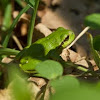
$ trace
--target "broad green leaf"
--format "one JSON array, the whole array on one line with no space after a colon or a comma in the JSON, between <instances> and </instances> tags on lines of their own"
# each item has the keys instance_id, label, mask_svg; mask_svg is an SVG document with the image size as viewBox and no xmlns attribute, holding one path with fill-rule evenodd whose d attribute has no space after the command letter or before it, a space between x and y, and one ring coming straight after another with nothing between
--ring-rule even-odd
<instances>
[{"instance_id":1,"label":"broad green leaf","mask_svg":"<svg viewBox=\"0 0 100 100\"><path fill-rule=\"evenodd\" d=\"M93 45L95 50L100 51L100 35L98 35L94 37L93 40Z\"/></svg>"},{"instance_id":2,"label":"broad green leaf","mask_svg":"<svg viewBox=\"0 0 100 100\"><path fill-rule=\"evenodd\" d=\"M12 92L14 96L15 99L13 100L31 100L31 90L29 90L28 85L28 84L25 80L18 76L14 77L16 78L13 83Z\"/></svg>"},{"instance_id":3,"label":"broad green leaf","mask_svg":"<svg viewBox=\"0 0 100 100\"><path fill-rule=\"evenodd\" d=\"M94 41L97 41L94 39L93 41L93 38L91 34L89 34L89 36L91 47L91 52L96 63L99 68L100 66L100 56L97 50L96 49L95 51L96 45L94 49Z\"/></svg>"},{"instance_id":4,"label":"broad green leaf","mask_svg":"<svg viewBox=\"0 0 100 100\"><path fill-rule=\"evenodd\" d=\"M11 81L12 82L11 87L10 87L12 91L12 96L11 94L12 99L10 100L32 100L32 93L31 88L30 90L28 84L27 80L27 76L19 70L17 68L15 65L16 64L11 64L13 65L9 66L8 73L8 77L9 81Z\"/></svg>"},{"instance_id":5,"label":"broad green leaf","mask_svg":"<svg viewBox=\"0 0 100 100\"><path fill-rule=\"evenodd\" d=\"M50 100L99 100L100 98L100 91L96 91L98 90L91 88L93 87L89 87L85 85L78 88L77 89L71 88L70 84L69 87L69 91L67 88L66 90L66 87L67 85L62 86L65 87L65 89L61 89L58 91L53 95L52 95ZM73 82L74 84L74 81Z\"/></svg>"},{"instance_id":6,"label":"broad green leaf","mask_svg":"<svg viewBox=\"0 0 100 100\"><path fill-rule=\"evenodd\" d=\"M78 80L74 77L70 76L62 76L64 77L60 77L60 79L52 80L50 84L55 90L55 94L52 95L50 99L51 100L99 100L100 98L100 94L99 96L100 92L98 88L97 90L97 86L94 86L97 84L93 85L95 84L86 84L85 82L85 85L82 81L81 85ZM99 84L98 87L99 89Z\"/></svg>"},{"instance_id":7,"label":"broad green leaf","mask_svg":"<svg viewBox=\"0 0 100 100\"><path fill-rule=\"evenodd\" d=\"M50 60L46 60L46 61L39 63L37 67L36 65L36 70L42 77L52 80L50 79L54 79L62 75L63 73L63 69L60 63L59 63L55 61Z\"/></svg>"},{"instance_id":8,"label":"broad green leaf","mask_svg":"<svg viewBox=\"0 0 100 100\"><path fill-rule=\"evenodd\" d=\"M84 23L85 25L91 27L93 29L100 29L100 13L96 13L92 14L88 16L86 16Z\"/></svg>"},{"instance_id":9,"label":"broad green leaf","mask_svg":"<svg viewBox=\"0 0 100 100\"><path fill-rule=\"evenodd\" d=\"M28 4L33 8L35 4L35 0L26 0L24 1L28 3L26 4Z\"/></svg>"},{"instance_id":10,"label":"broad green leaf","mask_svg":"<svg viewBox=\"0 0 100 100\"><path fill-rule=\"evenodd\" d=\"M51 86L57 90L63 90L68 89L66 90L73 89L77 89L80 85L79 81L75 78L71 76L62 76L64 77L60 77L59 79L52 80L50 83Z\"/></svg>"}]
</instances>

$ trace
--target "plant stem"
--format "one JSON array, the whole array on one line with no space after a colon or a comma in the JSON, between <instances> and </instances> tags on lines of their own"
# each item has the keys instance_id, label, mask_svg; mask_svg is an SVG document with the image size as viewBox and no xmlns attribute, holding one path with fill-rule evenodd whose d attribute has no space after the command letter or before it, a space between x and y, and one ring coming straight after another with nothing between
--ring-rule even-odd
<instances>
[{"instance_id":1,"label":"plant stem","mask_svg":"<svg viewBox=\"0 0 100 100\"><path fill-rule=\"evenodd\" d=\"M19 49L19 50L23 50L23 48L20 42L16 36L14 35L12 35L13 40L14 40L17 45Z\"/></svg>"},{"instance_id":2,"label":"plant stem","mask_svg":"<svg viewBox=\"0 0 100 100\"><path fill-rule=\"evenodd\" d=\"M12 6L9 2L7 6L8 7L6 7L4 16L3 23L2 30L5 31L10 27L11 23L11 18Z\"/></svg>"},{"instance_id":3,"label":"plant stem","mask_svg":"<svg viewBox=\"0 0 100 100\"><path fill-rule=\"evenodd\" d=\"M16 0L16 1L23 9L25 6L24 2L20 0Z\"/></svg>"},{"instance_id":4,"label":"plant stem","mask_svg":"<svg viewBox=\"0 0 100 100\"><path fill-rule=\"evenodd\" d=\"M66 67L70 66L68 67L73 67L78 69L84 72L87 72L88 70L88 69L80 65L78 65L68 61L66 62L62 61L64 62L61 62L63 66L64 64L64 67L68 66Z\"/></svg>"},{"instance_id":5,"label":"plant stem","mask_svg":"<svg viewBox=\"0 0 100 100\"><path fill-rule=\"evenodd\" d=\"M0 55L17 55L20 51L12 49L6 48L2 48L1 46L0 51Z\"/></svg>"},{"instance_id":6,"label":"plant stem","mask_svg":"<svg viewBox=\"0 0 100 100\"><path fill-rule=\"evenodd\" d=\"M9 40L12 34L12 32L15 27L15 26L17 23L22 14L26 12L30 7L28 4L26 7L21 10L19 14L15 19L12 24L9 30L8 29L8 33L5 38L2 45L3 47L7 47Z\"/></svg>"},{"instance_id":7,"label":"plant stem","mask_svg":"<svg viewBox=\"0 0 100 100\"><path fill-rule=\"evenodd\" d=\"M89 69L79 66L78 66L77 69L82 70L80 71L87 72L88 70Z\"/></svg>"},{"instance_id":8,"label":"plant stem","mask_svg":"<svg viewBox=\"0 0 100 100\"><path fill-rule=\"evenodd\" d=\"M68 49L76 43L80 38L81 37L91 28L89 26L85 28L76 38L66 49Z\"/></svg>"},{"instance_id":9,"label":"plant stem","mask_svg":"<svg viewBox=\"0 0 100 100\"><path fill-rule=\"evenodd\" d=\"M34 11L32 14L31 20L28 32L27 42L27 46L30 46L32 42L32 38L34 30L35 21L38 7L39 3L39 0L35 0L35 4Z\"/></svg>"}]
</instances>

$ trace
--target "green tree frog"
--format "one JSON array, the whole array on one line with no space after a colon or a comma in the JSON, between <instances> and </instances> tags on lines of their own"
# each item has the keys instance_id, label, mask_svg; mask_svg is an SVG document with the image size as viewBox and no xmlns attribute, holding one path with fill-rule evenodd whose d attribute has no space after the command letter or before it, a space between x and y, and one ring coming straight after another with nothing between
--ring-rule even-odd
<instances>
[{"instance_id":1,"label":"green tree frog","mask_svg":"<svg viewBox=\"0 0 100 100\"><path fill-rule=\"evenodd\" d=\"M59 55L62 51L62 49L66 48L74 39L75 38L75 34L72 31L64 29L65 28L59 27L58 29L48 36L38 40L35 42L30 46L25 48L18 54L16 58L20 60L20 62L19 66L26 72L30 73L34 71L36 66L38 66L36 65L43 61L54 57L55 58L59 57Z\"/></svg>"}]
</instances>

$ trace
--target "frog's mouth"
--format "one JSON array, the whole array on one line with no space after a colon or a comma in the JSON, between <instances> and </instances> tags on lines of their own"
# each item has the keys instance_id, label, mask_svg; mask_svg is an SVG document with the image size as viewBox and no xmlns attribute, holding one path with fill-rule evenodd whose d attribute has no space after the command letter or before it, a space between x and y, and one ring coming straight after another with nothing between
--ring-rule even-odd
<instances>
[{"instance_id":1,"label":"frog's mouth","mask_svg":"<svg viewBox=\"0 0 100 100\"><path fill-rule=\"evenodd\" d=\"M62 49L63 48L66 48L71 42L72 44L73 39L74 41L75 35L72 33L70 33L64 40L61 44Z\"/></svg>"}]
</instances>

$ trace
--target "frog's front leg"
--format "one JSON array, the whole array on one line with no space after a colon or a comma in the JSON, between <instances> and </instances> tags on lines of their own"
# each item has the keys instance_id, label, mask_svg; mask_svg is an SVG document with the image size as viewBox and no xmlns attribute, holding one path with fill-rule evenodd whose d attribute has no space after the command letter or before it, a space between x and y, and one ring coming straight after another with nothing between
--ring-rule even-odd
<instances>
[{"instance_id":1,"label":"frog's front leg","mask_svg":"<svg viewBox=\"0 0 100 100\"><path fill-rule=\"evenodd\" d=\"M48 59L54 60L57 61L62 61L63 60L60 55L60 54L62 50L61 49L57 47L56 49L50 50L46 57Z\"/></svg>"},{"instance_id":2,"label":"frog's front leg","mask_svg":"<svg viewBox=\"0 0 100 100\"><path fill-rule=\"evenodd\" d=\"M67 67L67 68L71 67L75 67L76 65L69 61L68 62L64 61L60 55L62 51L62 49L60 47L59 49L57 48L55 49L50 51L46 57L48 58L46 59L50 59L60 62L61 64L64 68Z\"/></svg>"},{"instance_id":3,"label":"frog's front leg","mask_svg":"<svg viewBox=\"0 0 100 100\"><path fill-rule=\"evenodd\" d=\"M39 57L33 58L27 57L25 58L24 56L24 59L21 59L20 62L19 66L26 72L29 73L34 73L36 66L43 61L47 60L46 59L45 57Z\"/></svg>"}]
</instances>

